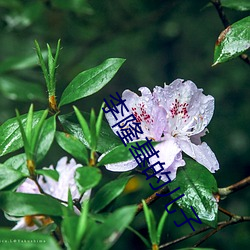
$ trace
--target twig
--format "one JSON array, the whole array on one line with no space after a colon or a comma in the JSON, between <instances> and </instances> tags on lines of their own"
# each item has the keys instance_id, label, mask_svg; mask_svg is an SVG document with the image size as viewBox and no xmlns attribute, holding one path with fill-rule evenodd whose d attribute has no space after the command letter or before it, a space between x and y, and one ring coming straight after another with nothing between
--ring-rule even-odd
<instances>
[{"instance_id":1,"label":"twig","mask_svg":"<svg viewBox=\"0 0 250 250\"><path fill-rule=\"evenodd\" d=\"M247 177L236 183L224 188L219 188L218 191L219 194L222 199L227 197L225 196L227 196L232 193L240 190L250 185L250 176Z\"/></svg>"},{"instance_id":2,"label":"twig","mask_svg":"<svg viewBox=\"0 0 250 250\"><path fill-rule=\"evenodd\" d=\"M68 204L68 202L66 201L64 201L49 194L45 192L44 191L37 180L38 179L32 179L36 184L38 188L40 193L44 195L46 195L62 203Z\"/></svg>"},{"instance_id":3,"label":"twig","mask_svg":"<svg viewBox=\"0 0 250 250\"><path fill-rule=\"evenodd\" d=\"M228 28L226 27L230 26L230 23L227 17L226 16L221 4L220 0L211 0L212 3L215 7L224 26L224 28Z\"/></svg>"},{"instance_id":4,"label":"twig","mask_svg":"<svg viewBox=\"0 0 250 250\"><path fill-rule=\"evenodd\" d=\"M187 239L199 234L211 229L213 229L209 226L205 227L201 229L200 230L189 234L179 238L167 243L160 245L159 248L164 248L178 243L185 240L186 239Z\"/></svg>"},{"instance_id":5,"label":"twig","mask_svg":"<svg viewBox=\"0 0 250 250\"><path fill-rule=\"evenodd\" d=\"M193 246L195 247L199 245L214 234L224 228L230 225L234 224L238 224L238 223L250 221L250 217L246 216L245 217L234 215L234 216L231 220L227 221L223 221L218 223L218 227L212 231L204 237L198 242ZM213 229L212 227L208 226L197 231L184 236L167 243L160 245L159 248L165 248L183 241L194 236L209 230Z\"/></svg>"},{"instance_id":6,"label":"twig","mask_svg":"<svg viewBox=\"0 0 250 250\"><path fill-rule=\"evenodd\" d=\"M218 210L225 214L231 218L235 216L235 215L225 209L221 207L218 207Z\"/></svg>"},{"instance_id":7,"label":"twig","mask_svg":"<svg viewBox=\"0 0 250 250\"><path fill-rule=\"evenodd\" d=\"M149 205L151 204L160 198L162 197L156 195L156 193L161 194L167 193L169 190L169 188L168 187L164 187L162 188L158 191L152 194L152 195L145 199L146 204ZM141 203L140 202L137 206L137 208L136 215L140 213L143 209L143 204Z\"/></svg>"},{"instance_id":8,"label":"twig","mask_svg":"<svg viewBox=\"0 0 250 250\"><path fill-rule=\"evenodd\" d=\"M226 15L225 14L225 13L221 4L221 1L219 0L211 0L211 2L215 7L221 20L225 29L226 28L231 25L230 24L230 23ZM249 65L250 65L250 60L247 54L241 54L239 57L245 62Z\"/></svg>"},{"instance_id":9,"label":"twig","mask_svg":"<svg viewBox=\"0 0 250 250\"><path fill-rule=\"evenodd\" d=\"M228 226L234 224L238 224L238 223L250 221L250 217L248 216L239 216L235 215L230 221L225 221L221 224L215 229L210 232L197 242L193 247L196 247L200 245L210 237L219 231Z\"/></svg>"}]
</instances>

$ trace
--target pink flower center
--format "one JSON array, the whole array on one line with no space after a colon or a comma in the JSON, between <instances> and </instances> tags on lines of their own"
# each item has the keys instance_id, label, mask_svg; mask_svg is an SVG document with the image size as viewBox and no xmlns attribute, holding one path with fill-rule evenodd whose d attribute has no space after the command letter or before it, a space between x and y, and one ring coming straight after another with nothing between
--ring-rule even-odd
<instances>
[{"instance_id":1,"label":"pink flower center","mask_svg":"<svg viewBox=\"0 0 250 250\"><path fill-rule=\"evenodd\" d=\"M172 119L173 118L176 116L178 116L182 118L182 120L183 118L185 123L189 117L187 107L190 105L186 103L181 103L176 99L175 98L175 102L172 103L172 109L171 107L170 111L172 115Z\"/></svg>"},{"instance_id":2,"label":"pink flower center","mask_svg":"<svg viewBox=\"0 0 250 250\"><path fill-rule=\"evenodd\" d=\"M146 112L145 105L144 103L139 103L138 106L140 107L136 108L138 107L132 107L132 112L134 115L136 119L136 122L141 122L143 121L147 123L153 123L153 120L150 115Z\"/></svg>"}]
</instances>

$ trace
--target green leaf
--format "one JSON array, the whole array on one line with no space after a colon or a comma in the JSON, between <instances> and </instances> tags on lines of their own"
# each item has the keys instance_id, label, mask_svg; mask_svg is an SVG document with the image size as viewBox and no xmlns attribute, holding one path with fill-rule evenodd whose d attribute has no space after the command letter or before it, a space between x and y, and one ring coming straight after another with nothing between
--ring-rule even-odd
<instances>
[{"instance_id":1,"label":"green leaf","mask_svg":"<svg viewBox=\"0 0 250 250\"><path fill-rule=\"evenodd\" d=\"M78 109L77 107L73 106L74 109L78 120L81 126L82 131L84 135L84 137L85 137L89 147L91 146L91 135L90 130L88 124L86 120L79 110Z\"/></svg>"},{"instance_id":2,"label":"green leaf","mask_svg":"<svg viewBox=\"0 0 250 250\"><path fill-rule=\"evenodd\" d=\"M4 165L8 166L10 168L17 170L27 176L29 175L29 172L27 168L26 161L27 159L25 153L21 154L14 156L10 158L4 162Z\"/></svg>"},{"instance_id":3,"label":"green leaf","mask_svg":"<svg viewBox=\"0 0 250 250\"><path fill-rule=\"evenodd\" d=\"M174 199L183 194L185 195L182 198L177 200L178 206L182 208L189 217L196 218L190 207L191 205L195 211L201 220L201 221L210 226L216 227L217 223L218 205L212 194L218 192L217 184L215 179L211 173L203 166L193 160L189 159L185 159L186 163L186 166L178 169L177 178L168 185L171 191L179 187L181 188L170 196Z\"/></svg>"},{"instance_id":4,"label":"green leaf","mask_svg":"<svg viewBox=\"0 0 250 250\"><path fill-rule=\"evenodd\" d=\"M151 244L149 242L144 236L134 229L131 227L129 226L126 228L138 236L142 241L149 250L151 248Z\"/></svg>"},{"instance_id":5,"label":"green leaf","mask_svg":"<svg viewBox=\"0 0 250 250\"><path fill-rule=\"evenodd\" d=\"M96 125L96 137L98 141L101 129L103 117L103 113L104 113L102 108L104 108L104 104L106 103L103 103L100 109L99 114L97 118Z\"/></svg>"},{"instance_id":6,"label":"green leaf","mask_svg":"<svg viewBox=\"0 0 250 250\"><path fill-rule=\"evenodd\" d=\"M44 234L35 232L17 231L11 231L6 229L0 228L1 241L0 245L0 249L23 250L28 250L32 249L41 250L59 250L61 249L53 238L49 235Z\"/></svg>"},{"instance_id":7,"label":"green leaf","mask_svg":"<svg viewBox=\"0 0 250 250\"><path fill-rule=\"evenodd\" d=\"M37 174L49 177L54 180L57 181L58 181L59 177L59 173L55 170L49 169L40 169L36 170L36 172Z\"/></svg>"},{"instance_id":8,"label":"green leaf","mask_svg":"<svg viewBox=\"0 0 250 250\"><path fill-rule=\"evenodd\" d=\"M50 80L49 75L45 62L44 57L42 53L39 45L37 41L35 39L35 44L37 55L41 68L43 72L46 84L48 91L52 90L50 88Z\"/></svg>"},{"instance_id":9,"label":"green leaf","mask_svg":"<svg viewBox=\"0 0 250 250\"><path fill-rule=\"evenodd\" d=\"M157 243L159 246L160 242L162 233L165 222L168 216L168 214L166 210L164 210L164 211L158 225L157 230ZM167 208L170 210L172 206L172 204Z\"/></svg>"},{"instance_id":10,"label":"green leaf","mask_svg":"<svg viewBox=\"0 0 250 250\"><path fill-rule=\"evenodd\" d=\"M45 157L51 146L53 142L55 134L56 128L56 117L54 116L44 121L44 122L41 133L39 139L37 151L37 161L39 162Z\"/></svg>"},{"instance_id":11,"label":"green leaf","mask_svg":"<svg viewBox=\"0 0 250 250\"><path fill-rule=\"evenodd\" d=\"M44 128L45 120L48 114L48 110L44 110L44 111L41 118L38 122L37 124L32 131L33 132L31 140L31 151L34 155L36 152L36 147L37 147L39 143L39 139L41 138L42 132ZM49 143L49 147L50 145L52 143ZM53 117L52 119L54 119ZM53 136L54 138L54 135Z\"/></svg>"},{"instance_id":12,"label":"green leaf","mask_svg":"<svg viewBox=\"0 0 250 250\"><path fill-rule=\"evenodd\" d=\"M94 109L91 109L90 118L90 124L89 128L90 127L91 143L91 149L95 151L96 149L97 138L96 137L96 117Z\"/></svg>"},{"instance_id":13,"label":"green leaf","mask_svg":"<svg viewBox=\"0 0 250 250\"><path fill-rule=\"evenodd\" d=\"M133 156L129 150L129 146L126 147L122 144L112 149L104 155L98 163L97 166L102 166L107 164L116 163L120 162L121 163L125 161L132 160L133 158ZM135 143L132 143L132 145L135 145Z\"/></svg>"},{"instance_id":14,"label":"green leaf","mask_svg":"<svg viewBox=\"0 0 250 250\"><path fill-rule=\"evenodd\" d=\"M88 223L87 224L88 220L89 205L89 201L87 200L85 200L83 204L82 211L78 222L76 235L77 249L79 249L79 247L81 244L82 239L86 232L87 227Z\"/></svg>"},{"instance_id":15,"label":"green leaf","mask_svg":"<svg viewBox=\"0 0 250 250\"><path fill-rule=\"evenodd\" d=\"M16 182L17 181L24 179L26 176L19 171L16 170L11 168L8 166L0 164L0 190L1 190L10 185Z\"/></svg>"},{"instance_id":16,"label":"green leaf","mask_svg":"<svg viewBox=\"0 0 250 250\"><path fill-rule=\"evenodd\" d=\"M225 7L233 9L240 11L246 11L250 10L250 1L248 0L236 0L238 1L232 0L221 0L221 3L223 7Z\"/></svg>"},{"instance_id":17,"label":"green leaf","mask_svg":"<svg viewBox=\"0 0 250 250\"><path fill-rule=\"evenodd\" d=\"M129 150L130 147L133 146L137 147L136 143L138 143L140 145L144 144L146 142L145 140L141 140L136 142L128 143L126 147L123 144L116 147L112 149L103 156L100 161L97 165L100 166L113 163L121 163L125 161L132 160L133 160L133 156ZM157 142L153 142L151 143L153 146L157 144Z\"/></svg>"},{"instance_id":18,"label":"green leaf","mask_svg":"<svg viewBox=\"0 0 250 250\"><path fill-rule=\"evenodd\" d=\"M86 231L88 223L88 201L84 201L82 209L82 212L80 216L73 216L65 217L62 223L62 231L64 242L67 248L68 249L75 250L82 249L80 248L82 241L82 239Z\"/></svg>"},{"instance_id":19,"label":"green leaf","mask_svg":"<svg viewBox=\"0 0 250 250\"><path fill-rule=\"evenodd\" d=\"M98 66L82 72L75 77L69 84L63 92L59 106L62 106L93 94L100 90L103 87L112 79L125 60L120 58L112 58L106 60Z\"/></svg>"},{"instance_id":20,"label":"green leaf","mask_svg":"<svg viewBox=\"0 0 250 250\"><path fill-rule=\"evenodd\" d=\"M100 189L98 191L94 197L91 204L91 207L94 212L98 212L108 205L109 204L122 193L128 181L132 176L128 176L126 177L120 178L110 182L106 184Z\"/></svg>"},{"instance_id":21,"label":"green leaf","mask_svg":"<svg viewBox=\"0 0 250 250\"><path fill-rule=\"evenodd\" d=\"M0 156L2 156L6 154L14 151L22 147L23 143L20 131L19 129L19 125L16 117L8 120L0 126ZM34 112L33 117L33 127L37 124L41 117L44 111L37 111L39 112ZM27 114L25 114L20 116L23 125L24 124L25 124L27 118Z\"/></svg>"},{"instance_id":22,"label":"green leaf","mask_svg":"<svg viewBox=\"0 0 250 250\"><path fill-rule=\"evenodd\" d=\"M86 244L85 244L83 249L85 250L94 249L100 249L105 250L111 248L118 239L125 229L131 222L134 218L137 207L135 206L127 206L117 210L108 216L108 217L103 224L95 227L91 230L86 240Z\"/></svg>"},{"instance_id":23,"label":"green leaf","mask_svg":"<svg viewBox=\"0 0 250 250\"><path fill-rule=\"evenodd\" d=\"M231 59L236 57L241 54L245 51L250 47L250 16L244 18L228 27L220 34L216 43L214 53L214 62L213 66L219 63L225 62Z\"/></svg>"},{"instance_id":24,"label":"green leaf","mask_svg":"<svg viewBox=\"0 0 250 250\"><path fill-rule=\"evenodd\" d=\"M77 227L79 220L78 216L72 216L68 217L65 217L62 223L62 231L64 242L67 248L67 249L72 250L77 250L77 244L76 239Z\"/></svg>"},{"instance_id":25,"label":"green leaf","mask_svg":"<svg viewBox=\"0 0 250 250\"><path fill-rule=\"evenodd\" d=\"M116 136L107 123L107 122L103 121L102 124L99 137L97 144L97 152L104 153L121 144L121 141L118 136ZM77 138L85 145L89 148L90 147L83 133L81 128L78 123L77 119L75 118L74 113L70 113L72 114L63 115L59 116L59 119L63 126L69 133L73 135ZM89 118L89 114L85 113L84 114L85 117Z\"/></svg>"},{"instance_id":26,"label":"green leaf","mask_svg":"<svg viewBox=\"0 0 250 250\"><path fill-rule=\"evenodd\" d=\"M80 167L82 168L77 168L75 176L76 183L79 191L82 194L89 189L95 187L100 181L102 177L102 175L100 169L93 167Z\"/></svg>"},{"instance_id":27,"label":"green leaf","mask_svg":"<svg viewBox=\"0 0 250 250\"><path fill-rule=\"evenodd\" d=\"M67 133L61 132L56 132L56 139L61 148L63 149L70 154L76 159L83 164L89 165L88 164L89 162L88 157L88 153L86 148L84 144L75 137Z\"/></svg>"},{"instance_id":28,"label":"green leaf","mask_svg":"<svg viewBox=\"0 0 250 250\"><path fill-rule=\"evenodd\" d=\"M143 209L147 225L148 229L148 231L152 245L155 244L157 244L157 240L156 223L155 218L153 213L151 209L149 209L145 201L143 199L142 201L143 205Z\"/></svg>"},{"instance_id":29,"label":"green leaf","mask_svg":"<svg viewBox=\"0 0 250 250\"><path fill-rule=\"evenodd\" d=\"M31 101L38 101L42 102L46 100L43 89L40 85L33 83L14 78L14 77L1 76L0 79L0 93L10 100L21 101L26 101L24 102Z\"/></svg>"},{"instance_id":30,"label":"green leaf","mask_svg":"<svg viewBox=\"0 0 250 250\"><path fill-rule=\"evenodd\" d=\"M36 194L31 194L11 192L1 192L0 195L0 208L5 212L12 216L38 215L41 214L53 216L62 216L63 214L63 210L67 208L66 207L56 200L48 196Z\"/></svg>"}]
</instances>

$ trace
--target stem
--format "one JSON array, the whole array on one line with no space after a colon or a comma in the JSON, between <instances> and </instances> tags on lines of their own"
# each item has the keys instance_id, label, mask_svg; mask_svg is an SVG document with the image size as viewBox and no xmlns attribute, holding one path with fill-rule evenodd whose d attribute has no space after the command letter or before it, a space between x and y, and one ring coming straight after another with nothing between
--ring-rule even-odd
<instances>
[{"instance_id":1,"label":"stem","mask_svg":"<svg viewBox=\"0 0 250 250\"><path fill-rule=\"evenodd\" d=\"M228 195L232 193L240 190L250 185L250 176L247 177L236 183L224 188L220 188L219 187L218 192L222 199L227 197Z\"/></svg>"},{"instance_id":2,"label":"stem","mask_svg":"<svg viewBox=\"0 0 250 250\"><path fill-rule=\"evenodd\" d=\"M234 215L232 219L229 221L218 222L218 227L212 231L204 237L197 243L193 246L195 247L199 245L211 236L222 229L230 225L234 224L238 224L238 223L250 221L250 217L246 216L245 217ZM172 245L176 244L194 236L209 230L213 229L212 227L208 226L203 228L198 231L194 232L179 238L167 243L163 244L159 246L159 249L162 248L168 247Z\"/></svg>"},{"instance_id":3,"label":"stem","mask_svg":"<svg viewBox=\"0 0 250 250\"><path fill-rule=\"evenodd\" d=\"M45 192L43 190L36 178L35 178L33 179L32 179L36 184L38 188L40 193L51 197L52 198L62 203L68 204L69 203L58 198L53 197L52 195L48 194Z\"/></svg>"},{"instance_id":4,"label":"stem","mask_svg":"<svg viewBox=\"0 0 250 250\"><path fill-rule=\"evenodd\" d=\"M220 207L218 207L219 212L220 211L231 218L235 216L235 215L225 209L224 209Z\"/></svg>"},{"instance_id":5,"label":"stem","mask_svg":"<svg viewBox=\"0 0 250 250\"><path fill-rule=\"evenodd\" d=\"M240 216L234 215L231 219L230 221L225 221L221 224L215 229L210 232L206 235L193 246L196 247L203 243L204 242L210 237L219 231L226 227L230 225L237 224L243 222L245 222L250 221L250 217L248 216Z\"/></svg>"},{"instance_id":6,"label":"stem","mask_svg":"<svg viewBox=\"0 0 250 250\"><path fill-rule=\"evenodd\" d=\"M162 197L156 195L156 193L160 194L167 193L169 190L169 188L165 186L165 187L162 188L158 191L152 194L152 195L145 199L146 204L149 205L151 204L160 198ZM136 215L140 213L143 209L143 204L141 203L140 202L137 206L137 208Z\"/></svg>"},{"instance_id":7,"label":"stem","mask_svg":"<svg viewBox=\"0 0 250 250\"><path fill-rule=\"evenodd\" d=\"M225 14L225 13L221 4L220 0L211 0L211 2L215 7L221 20L225 29L226 28L231 25L230 24L230 23L226 15ZM249 65L250 65L250 60L247 54L241 54L239 57L245 62Z\"/></svg>"}]
</instances>

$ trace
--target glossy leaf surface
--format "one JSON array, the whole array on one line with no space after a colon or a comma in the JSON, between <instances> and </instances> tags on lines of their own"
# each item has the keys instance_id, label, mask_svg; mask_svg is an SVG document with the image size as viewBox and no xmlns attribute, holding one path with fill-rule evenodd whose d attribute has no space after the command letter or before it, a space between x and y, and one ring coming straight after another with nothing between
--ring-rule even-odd
<instances>
[{"instance_id":1,"label":"glossy leaf surface","mask_svg":"<svg viewBox=\"0 0 250 250\"><path fill-rule=\"evenodd\" d=\"M61 106L72 102L88 96L94 94L107 84L114 76L125 60L120 58L112 58L106 60L98 66L82 72L75 77L69 84L63 92L59 106Z\"/></svg>"},{"instance_id":2,"label":"glossy leaf surface","mask_svg":"<svg viewBox=\"0 0 250 250\"><path fill-rule=\"evenodd\" d=\"M213 66L219 63L225 62L241 54L245 51L250 47L250 16L245 18L244 18L228 27L220 34L216 43L214 54L214 62Z\"/></svg>"},{"instance_id":3,"label":"glossy leaf surface","mask_svg":"<svg viewBox=\"0 0 250 250\"><path fill-rule=\"evenodd\" d=\"M88 153L86 147L82 142L72 135L62 132L56 132L56 139L61 148L72 155L72 156L83 164L88 164Z\"/></svg>"},{"instance_id":4,"label":"glossy leaf surface","mask_svg":"<svg viewBox=\"0 0 250 250\"><path fill-rule=\"evenodd\" d=\"M80 167L82 168L77 168L75 176L76 183L79 191L81 194L88 190L89 189L95 187L100 181L102 177L102 175L100 169L93 167Z\"/></svg>"},{"instance_id":5,"label":"glossy leaf surface","mask_svg":"<svg viewBox=\"0 0 250 250\"><path fill-rule=\"evenodd\" d=\"M122 193L128 181L132 176L129 176L125 177L119 178L110 182L105 185L99 190L98 191L92 201L91 206L91 207L94 212L98 212L108 205L109 204Z\"/></svg>"},{"instance_id":6,"label":"glossy leaf surface","mask_svg":"<svg viewBox=\"0 0 250 250\"><path fill-rule=\"evenodd\" d=\"M4 192L0 193L0 208L4 211L8 213L9 215L16 216L35 215L40 214L58 216L62 216L64 211L62 210L66 208L61 203L54 199L50 197L42 195L36 194L17 193L9 192Z\"/></svg>"},{"instance_id":7,"label":"glossy leaf surface","mask_svg":"<svg viewBox=\"0 0 250 250\"><path fill-rule=\"evenodd\" d=\"M14 151L22 147L23 145L21 134L19 129L19 125L16 117L8 120L0 126L0 156L1 156ZM37 124L41 117L44 111L37 111L39 112L34 112L33 121L33 127ZM22 123L22 124L26 124L27 114L20 116Z\"/></svg>"},{"instance_id":8,"label":"glossy leaf surface","mask_svg":"<svg viewBox=\"0 0 250 250\"><path fill-rule=\"evenodd\" d=\"M218 205L212 193L216 193L218 190L216 181L212 174L203 166L196 162L190 159L185 159L187 166L179 168L177 174L177 178L168 185L171 191L176 188L180 187L180 189L171 195L172 199L176 198L183 194L185 195L177 201L178 206L182 208L190 217L196 218L191 209L190 206L195 210L202 222L213 227L216 227L217 221ZM180 224L181 222L176 221Z\"/></svg>"}]
</instances>

